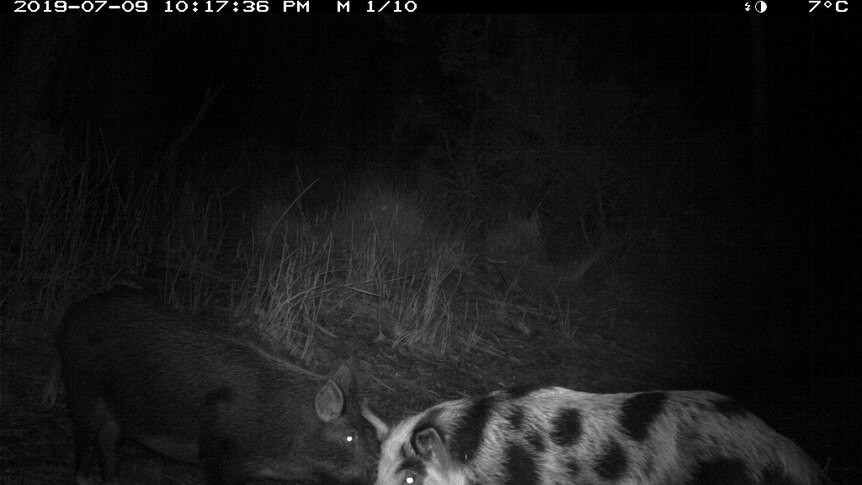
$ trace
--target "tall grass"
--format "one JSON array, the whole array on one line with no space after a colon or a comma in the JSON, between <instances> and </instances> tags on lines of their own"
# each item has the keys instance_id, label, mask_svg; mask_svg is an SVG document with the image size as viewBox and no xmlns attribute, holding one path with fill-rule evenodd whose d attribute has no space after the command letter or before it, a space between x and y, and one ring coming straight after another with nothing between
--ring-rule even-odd
<instances>
[{"instance_id":1,"label":"tall grass","mask_svg":"<svg viewBox=\"0 0 862 485\"><path fill-rule=\"evenodd\" d=\"M302 360L311 359L321 339L351 337L339 322L360 322L374 327L396 347L402 346L443 355L455 346L493 352L493 345L483 336L490 327L501 324L526 334L547 321L571 320L569 311L542 304L535 290L541 283L524 284L529 279L546 278L551 272L543 265L537 215L504 218L498 227L486 227L494 221L472 221L459 228L446 211L460 204L446 204L439 195L394 189L383 184L367 185L313 216L298 210L301 194L288 204L257 207L257 219L249 226L227 218L222 196L206 180L191 176L185 184L162 180L155 173L139 171L106 156L88 156L76 161L64 156L45 161L28 177L22 177L21 195L4 218L2 304L4 314L29 322L57 315L72 300L91 294L119 280L132 280L161 296L167 304L189 311L218 308L250 322ZM595 258L584 261L577 273L578 280L596 263ZM474 242L480 226L484 226L485 241ZM498 260L490 263L491 251Z\"/></svg>"},{"instance_id":2,"label":"tall grass","mask_svg":"<svg viewBox=\"0 0 862 485\"><path fill-rule=\"evenodd\" d=\"M255 316L266 333L286 344L302 359L310 359L318 337L335 335L336 329L326 327L324 322L359 321L375 325L397 345L407 344L441 354L451 347L450 335L454 320L461 318L451 310L453 287L446 287L446 280L456 270L457 258L442 252L435 257L430 250L443 246L415 244L419 234L410 234L423 224L416 220L405 221L405 212L391 209L407 202L388 193L382 198L367 198L370 192L363 192L359 199L343 200L331 210L320 213L313 220L300 214L290 214L293 203L281 212L270 209L261 212L271 216L259 219L255 239L244 261L244 279L235 286L233 306L236 313ZM405 208L406 212L417 218L418 212ZM384 199L394 205L379 204Z\"/></svg>"},{"instance_id":3,"label":"tall grass","mask_svg":"<svg viewBox=\"0 0 862 485\"><path fill-rule=\"evenodd\" d=\"M158 275L164 300L177 307L195 310L205 309L213 305L223 286L231 278L230 273L234 266L235 254L228 251L225 242L228 227L222 209L221 199L214 193L197 190L188 185L170 199L168 213L158 241L158 257L148 261L148 269L144 272Z\"/></svg>"},{"instance_id":4,"label":"tall grass","mask_svg":"<svg viewBox=\"0 0 862 485\"><path fill-rule=\"evenodd\" d=\"M140 264L141 254L149 245L148 235L155 208L136 201L153 199L153 181L137 183L134 172L118 177L115 160L93 157L76 163L57 157L39 166L27 177L22 177L18 200L7 200L4 221L2 296L2 304L7 314L40 319L56 314L69 300L104 281L110 281L129 274L129 270Z\"/></svg>"},{"instance_id":5,"label":"tall grass","mask_svg":"<svg viewBox=\"0 0 862 485\"><path fill-rule=\"evenodd\" d=\"M254 233L263 234L260 239L252 238L245 250L242 267L242 276L233 282L231 305L235 314L254 316L260 329L287 347L296 355L304 360L309 359L313 351L320 313L327 294L332 290L333 244L331 237L315 238L311 232L311 227L302 219L295 219L288 214L289 206L277 219L273 226ZM258 225L267 223L258 220Z\"/></svg>"},{"instance_id":6,"label":"tall grass","mask_svg":"<svg viewBox=\"0 0 862 485\"><path fill-rule=\"evenodd\" d=\"M116 159L92 154L76 161L62 155L31 167L32 171L18 179L17 197L4 199L3 266L0 296L4 314L15 320L40 320L57 315L72 300L86 296L119 280L130 280L159 288L165 299L179 307L198 309L209 303L204 295L223 280L218 264L224 227L219 217L217 199L189 186L178 194L170 193L155 174L120 165Z\"/></svg>"}]
</instances>

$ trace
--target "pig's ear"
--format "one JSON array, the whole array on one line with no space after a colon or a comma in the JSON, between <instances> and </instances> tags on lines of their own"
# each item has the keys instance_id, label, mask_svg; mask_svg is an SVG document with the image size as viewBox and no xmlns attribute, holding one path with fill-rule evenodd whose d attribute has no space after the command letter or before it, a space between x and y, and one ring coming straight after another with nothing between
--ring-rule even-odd
<instances>
[{"instance_id":1,"label":"pig's ear","mask_svg":"<svg viewBox=\"0 0 862 485\"><path fill-rule=\"evenodd\" d=\"M325 422L333 421L342 415L345 405L345 396L340 386L331 377L317 392L314 403L316 412L320 419Z\"/></svg>"},{"instance_id":2,"label":"pig's ear","mask_svg":"<svg viewBox=\"0 0 862 485\"><path fill-rule=\"evenodd\" d=\"M437 429L433 427L429 427L424 429L417 431L412 438L412 445L415 452L424 461L436 463L439 470L449 470L452 466L452 459Z\"/></svg>"}]
</instances>

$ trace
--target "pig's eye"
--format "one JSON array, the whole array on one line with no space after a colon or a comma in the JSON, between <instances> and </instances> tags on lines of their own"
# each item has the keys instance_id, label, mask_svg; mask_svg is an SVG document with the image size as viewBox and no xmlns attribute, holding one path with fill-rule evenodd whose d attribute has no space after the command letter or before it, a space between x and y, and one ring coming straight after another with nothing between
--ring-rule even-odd
<instances>
[{"instance_id":1,"label":"pig's eye","mask_svg":"<svg viewBox=\"0 0 862 485\"><path fill-rule=\"evenodd\" d=\"M422 485L422 477L412 471L408 471L405 476L403 482L406 485Z\"/></svg>"}]
</instances>

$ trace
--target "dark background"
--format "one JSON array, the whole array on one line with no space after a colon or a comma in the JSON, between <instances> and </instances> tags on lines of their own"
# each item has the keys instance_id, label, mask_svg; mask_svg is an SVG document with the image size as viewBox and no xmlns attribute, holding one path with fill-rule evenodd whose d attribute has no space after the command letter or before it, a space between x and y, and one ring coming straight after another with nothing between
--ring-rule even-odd
<instances>
[{"instance_id":1,"label":"dark background","mask_svg":"<svg viewBox=\"0 0 862 485\"><path fill-rule=\"evenodd\" d=\"M822 464L828 456L843 457L858 435L860 263L860 149L858 17L849 15L617 14L602 15L185 15L3 16L2 152L4 244L13 249L18 202L13 196L36 151L56 141L70 166L98 151L118 166L144 168L168 181L205 179L213 183L233 211L251 210L262 200L295 196L299 188L316 181L303 200L311 209L323 207L371 173L380 179L427 191L418 178L423 169L452 180L470 171L490 174L470 185L485 209L476 217L491 219L516 206L543 207L547 260L564 265L582 252L576 221L595 210L570 204L583 186L551 183L562 174L615 174L606 186L618 202L610 218L650 231L659 221L674 221L661 232L674 251L660 271L635 257L628 259L639 282L667 296L654 306L675 320L673 330L642 329L638 332L671 332L706 362L722 362L709 374L686 383L744 395L757 413L768 414L777 396L803 401L798 425L806 435L814 423L829 422L832 429L802 443ZM483 186L481 180L514 180L525 173L535 175L536 183L510 182L502 192ZM213 101L202 110L208 91ZM608 239L626 242L624 234Z\"/></svg>"}]
</instances>

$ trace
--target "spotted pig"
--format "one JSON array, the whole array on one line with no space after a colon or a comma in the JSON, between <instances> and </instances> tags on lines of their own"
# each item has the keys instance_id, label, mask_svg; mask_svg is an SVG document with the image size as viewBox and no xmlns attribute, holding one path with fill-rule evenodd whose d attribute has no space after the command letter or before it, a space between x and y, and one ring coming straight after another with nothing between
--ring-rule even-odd
<instances>
[{"instance_id":1,"label":"spotted pig","mask_svg":"<svg viewBox=\"0 0 862 485\"><path fill-rule=\"evenodd\" d=\"M707 484L746 485L809 485L826 483L816 463L793 442L726 397L709 391L666 391L625 394L591 394L558 387L500 390L481 397L442 402L391 427L364 405L363 414L375 427L382 442L376 485L588 485L616 484L660 485Z\"/></svg>"}]
</instances>

